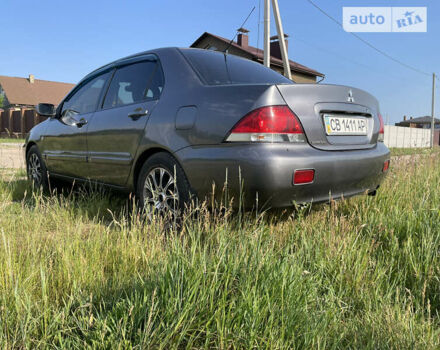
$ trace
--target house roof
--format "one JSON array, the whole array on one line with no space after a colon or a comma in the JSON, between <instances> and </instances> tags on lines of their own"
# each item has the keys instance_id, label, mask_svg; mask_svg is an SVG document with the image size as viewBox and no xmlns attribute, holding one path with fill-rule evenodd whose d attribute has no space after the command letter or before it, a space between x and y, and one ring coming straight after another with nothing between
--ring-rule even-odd
<instances>
[{"instance_id":1,"label":"house roof","mask_svg":"<svg viewBox=\"0 0 440 350\"><path fill-rule=\"evenodd\" d=\"M0 76L0 84L10 105L36 105L39 103L51 103L57 106L65 96L74 86L73 84L35 79L31 84L28 78L24 78L4 76Z\"/></svg>"},{"instance_id":2,"label":"house roof","mask_svg":"<svg viewBox=\"0 0 440 350\"><path fill-rule=\"evenodd\" d=\"M264 51L249 45L245 47L243 47L232 41L231 46L242 51L251 55L253 59L263 61L264 57ZM295 72L317 76L324 77L325 75L315 70L293 61L289 60L291 70ZM205 32L189 47L197 47L198 43L205 38L210 36L219 40L229 45L230 40L207 32ZM283 67L283 61L277 57L271 56L271 65Z\"/></svg>"},{"instance_id":3,"label":"house roof","mask_svg":"<svg viewBox=\"0 0 440 350\"><path fill-rule=\"evenodd\" d=\"M402 121L397 124L401 125L418 124L431 124L432 118L431 116L423 116L425 117L421 117L409 119ZM435 124L440 124L440 119L436 118L435 119Z\"/></svg>"}]
</instances>

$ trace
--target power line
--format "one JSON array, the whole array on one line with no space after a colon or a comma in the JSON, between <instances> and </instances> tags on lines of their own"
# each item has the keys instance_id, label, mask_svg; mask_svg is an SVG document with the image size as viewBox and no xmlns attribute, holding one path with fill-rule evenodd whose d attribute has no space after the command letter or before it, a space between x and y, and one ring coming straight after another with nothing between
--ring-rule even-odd
<instances>
[{"instance_id":1,"label":"power line","mask_svg":"<svg viewBox=\"0 0 440 350\"><path fill-rule=\"evenodd\" d=\"M244 21L240 27L241 28L243 28L249 18L255 9L256 7L254 6ZM235 35L234 36L231 40L226 48L223 52L227 52L229 48L232 44L235 39L235 36L236 38L238 32L236 31Z\"/></svg>"},{"instance_id":2,"label":"power line","mask_svg":"<svg viewBox=\"0 0 440 350\"><path fill-rule=\"evenodd\" d=\"M346 55L342 55L312 43L301 38L295 35L293 40L296 40L303 43L303 44L313 48L316 50L321 51L339 58L357 66L361 66L384 77L384 73L378 70L376 67L370 66L348 57ZM416 84L420 86L426 86L424 84L417 82L405 80L405 78L399 77L387 72L386 77L393 78L401 82L405 82L413 84Z\"/></svg>"},{"instance_id":3,"label":"power line","mask_svg":"<svg viewBox=\"0 0 440 350\"><path fill-rule=\"evenodd\" d=\"M263 0L258 0L258 17L257 21L258 27L257 25L258 30L257 37L257 49L259 49L260 33L260 27L261 21L260 23L261 13L261 1Z\"/></svg>"},{"instance_id":4,"label":"power line","mask_svg":"<svg viewBox=\"0 0 440 350\"><path fill-rule=\"evenodd\" d=\"M414 71L420 74L427 76L431 76L433 74L425 72L419 69L409 65L393 57L382 50L376 47L372 44L355 33L351 32L348 33L350 34L371 48L382 55L406 68ZM320 12L340 26L342 29L343 27L342 23L337 20L326 12L315 3L311 0L307 0L310 4L320 11Z\"/></svg>"}]
</instances>

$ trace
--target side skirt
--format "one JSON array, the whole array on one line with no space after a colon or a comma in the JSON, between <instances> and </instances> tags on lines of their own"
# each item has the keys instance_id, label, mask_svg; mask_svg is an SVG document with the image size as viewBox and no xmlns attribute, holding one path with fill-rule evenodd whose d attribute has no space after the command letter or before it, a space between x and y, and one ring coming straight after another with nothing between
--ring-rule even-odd
<instances>
[{"instance_id":1,"label":"side skirt","mask_svg":"<svg viewBox=\"0 0 440 350\"><path fill-rule=\"evenodd\" d=\"M125 193L129 193L130 191L127 187L114 185L112 184L105 183L91 179L85 178L78 178L64 175L55 173L49 173L49 177L53 177L53 178L62 180L64 181L73 183L73 182L81 184L89 184L98 186L102 186L116 191Z\"/></svg>"}]
</instances>

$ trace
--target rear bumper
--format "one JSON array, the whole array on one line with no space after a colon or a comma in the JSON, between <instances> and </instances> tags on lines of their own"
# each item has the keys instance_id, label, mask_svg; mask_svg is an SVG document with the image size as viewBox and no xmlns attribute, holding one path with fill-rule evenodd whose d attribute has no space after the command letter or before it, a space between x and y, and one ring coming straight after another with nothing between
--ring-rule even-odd
<instances>
[{"instance_id":1,"label":"rear bumper","mask_svg":"<svg viewBox=\"0 0 440 350\"><path fill-rule=\"evenodd\" d=\"M258 199L258 208L269 207L275 208L288 207L293 203L318 202L328 201L333 198L347 197L367 191L375 190L386 175L382 172L383 164L390 156L388 148L379 142L375 148L366 150L340 151L324 151L313 148L309 145L263 144L226 144L211 146L188 147L177 152L176 156L182 165L193 189L201 200L206 198L211 199L213 194L217 200L224 197L223 189L227 186L229 198L234 198L234 206L239 204L240 193L242 198L241 203L246 207L250 208L255 207ZM299 169L315 169L315 177L313 183L302 185L293 185L293 177L294 171Z\"/></svg>"}]
</instances>

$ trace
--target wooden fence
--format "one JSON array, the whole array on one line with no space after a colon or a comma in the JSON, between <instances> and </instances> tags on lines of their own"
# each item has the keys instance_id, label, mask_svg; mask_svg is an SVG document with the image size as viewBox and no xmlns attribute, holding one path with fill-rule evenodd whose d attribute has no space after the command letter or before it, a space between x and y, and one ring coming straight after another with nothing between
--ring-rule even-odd
<instances>
[{"instance_id":1,"label":"wooden fence","mask_svg":"<svg viewBox=\"0 0 440 350\"><path fill-rule=\"evenodd\" d=\"M0 110L0 137L24 138L31 129L32 127L45 120L47 118L37 115L35 109L25 108L14 108L12 109Z\"/></svg>"}]
</instances>

